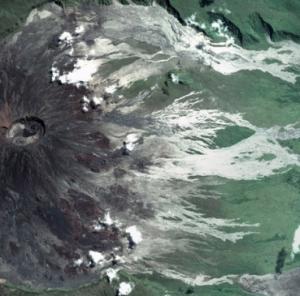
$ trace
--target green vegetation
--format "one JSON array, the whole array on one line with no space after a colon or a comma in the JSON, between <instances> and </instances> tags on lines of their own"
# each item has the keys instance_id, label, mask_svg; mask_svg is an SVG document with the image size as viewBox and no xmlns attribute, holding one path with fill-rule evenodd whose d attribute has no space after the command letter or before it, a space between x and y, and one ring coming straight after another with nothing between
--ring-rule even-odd
<instances>
[{"instance_id":1,"label":"green vegetation","mask_svg":"<svg viewBox=\"0 0 300 296\"><path fill-rule=\"evenodd\" d=\"M235 29L231 31L236 38L244 47L254 49L269 47L268 39L275 41L290 39L300 43L300 24L298 20L298 14L300 10L300 3L296 0L282 1L278 0L246 1L233 0L229 1L204 1L194 0L189 0L189 6L185 1L177 0L170 0L173 7L179 11L182 17L186 18L196 13L196 21L207 26L206 32L212 37L214 36L209 28L211 21L218 18L223 20L227 24L233 24ZM201 4L205 2L206 6Z\"/></svg>"},{"instance_id":2,"label":"green vegetation","mask_svg":"<svg viewBox=\"0 0 300 296\"><path fill-rule=\"evenodd\" d=\"M232 218L239 217L241 222L254 224L259 222L259 226L250 229L255 233L230 246L224 247L223 260L221 265L227 267L227 272L229 267L238 268L239 272L257 274L273 273L275 268L275 264L278 251L284 248L287 253L291 254L291 248L294 236L294 232L300 223L298 213L300 209L300 188L299 184L300 178L300 170L295 168L283 174L276 175L255 181L228 181L223 185L221 185L219 189L222 194L223 204L222 202L223 213L225 217ZM287 256L285 269L289 269L295 267L298 263L291 260L290 256Z\"/></svg>"},{"instance_id":3,"label":"green vegetation","mask_svg":"<svg viewBox=\"0 0 300 296\"><path fill-rule=\"evenodd\" d=\"M216 146L221 148L224 147L228 147L233 145L249 137L255 133L250 129L245 127L235 126L229 126L224 129L220 130L217 132L217 136L214 142Z\"/></svg>"},{"instance_id":4,"label":"green vegetation","mask_svg":"<svg viewBox=\"0 0 300 296\"><path fill-rule=\"evenodd\" d=\"M24 22L29 12L34 8L47 1L37 0L24 1L20 0L3 0L0 4L0 39L7 35L17 30Z\"/></svg>"}]
</instances>

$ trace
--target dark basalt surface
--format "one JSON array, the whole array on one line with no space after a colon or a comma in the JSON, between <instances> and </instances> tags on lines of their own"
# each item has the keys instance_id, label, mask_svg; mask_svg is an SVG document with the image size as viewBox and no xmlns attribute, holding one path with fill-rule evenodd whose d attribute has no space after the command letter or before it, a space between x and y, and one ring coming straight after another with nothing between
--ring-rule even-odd
<instances>
[{"instance_id":1,"label":"dark basalt surface","mask_svg":"<svg viewBox=\"0 0 300 296\"><path fill-rule=\"evenodd\" d=\"M26 25L16 41L9 39L2 41L0 49L0 168L0 225L0 277L5 278L14 283L28 283L37 286L67 286L78 285L97 276L88 265L75 266L73 261L81 257L85 258L89 250L104 252L109 257L113 248L118 246L121 253L123 235L121 230L115 227L108 227L96 232L91 226L93 222L104 217L106 208L114 208L121 211L127 211L130 202L137 198L125 185L119 185L117 180L126 175L126 171L122 174L113 174L116 185L107 186L101 179L101 174L113 170L125 161L135 163L134 157L123 157L121 151L113 150L109 139L98 129L103 115L99 109L87 114L83 114L80 107L80 100L90 92L83 86L79 88L71 85L62 85L50 82L50 70L54 58L60 55L60 49L57 45L57 37L62 31L62 25L57 18L48 20ZM136 202L136 212L142 214L138 208L142 202Z\"/></svg>"},{"instance_id":2,"label":"dark basalt surface","mask_svg":"<svg viewBox=\"0 0 300 296\"><path fill-rule=\"evenodd\" d=\"M300 280L300 272L299 268L286 272L280 275L268 275L259 277L253 276L245 276L241 278L240 282L244 288L250 292L263 295L278 296L284 295L289 296L299 296Z\"/></svg>"}]
</instances>

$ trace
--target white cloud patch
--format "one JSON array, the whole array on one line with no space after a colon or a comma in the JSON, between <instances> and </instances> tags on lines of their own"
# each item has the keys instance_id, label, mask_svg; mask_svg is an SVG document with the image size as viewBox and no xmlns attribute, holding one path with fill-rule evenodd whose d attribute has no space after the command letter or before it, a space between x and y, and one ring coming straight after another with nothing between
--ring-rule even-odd
<instances>
[{"instance_id":1,"label":"white cloud patch","mask_svg":"<svg viewBox=\"0 0 300 296\"><path fill-rule=\"evenodd\" d=\"M293 260L295 256L295 255L300 253L300 226L295 230L292 246L292 251L291 256Z\"/></svg>"},{"instance_id":2,"label":"white cloud patch","mask_svg":"<svg viewBox=\"0 0 300 296\"><path fill-rule=\"evenodd\" d=\"M127 227L125 231L130 237L132 241L134 244L138 244L142 242L143 238L142 239L142 235L141 233L135 225L133 226Z\"/></svg>"},{"instance_id":3,"label":"white cloud patch","mask_svg":"<svg viewBox=\"0 0 300 296\"><path fill-rule=\"evenodd\" d=\"M118 296L124 296L128 295L133 291L134 285L131 283L125 282L121 282L118 289Z\"/></svg>"},{"instance_id":4,"label":"white cloud patch","mask_svg":"<svg viewBox=\"0 0 300 296\"><path fill-rule=\"evenodd\" d=\"M90 257L93 261L96 264L100 264L100 265L104 263L105 261L105 257L101 252L93 251L89 251L89 253L88 253Z\"/></svg>"}]
</instances>

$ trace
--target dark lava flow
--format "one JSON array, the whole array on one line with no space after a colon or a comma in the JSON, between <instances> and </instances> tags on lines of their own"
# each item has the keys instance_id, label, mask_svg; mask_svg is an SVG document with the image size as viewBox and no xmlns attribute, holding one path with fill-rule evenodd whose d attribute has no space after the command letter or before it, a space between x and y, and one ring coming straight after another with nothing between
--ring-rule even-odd
<instances>
[{"instance_id":1,"label":"dark lava flow","mask_svg":"<svg viewBox=\"0 0 300 296\"><path fill-rule=\"evenodd\" d=\"M32 23L24 27L16 41L13 37L2 42L0 52L0 220L1 227L0 236L0 276L16 283L29 283L41 286L69 286L78 285L97 276L92 271L93 264L74 265L74 260L86 257L89 250L104 252L109 257L113 249L122 253L124 237L123 231L115 227L106 227L96 232L91 226L94 221L103 217L107 208L114 208L120 211L126 211L137 195L133 195L126 185L118 184L118 179L125 175L118 167L124 161L136 162L133 157L123 156L121 150L112 150L110 141L99 129L103 114L100 109L84 115L80 107L80 99L89 93L87 88L50 82L50 71L54 58L61 54L61 50L57 44L57 37L63 30L63 21L51 18L44 21ZM101 174L111 171L116 180L108 185L101 181ZM137 213L144 213L138 208L144 205L135 202ZM109 258L108 262L114 261Z\"/></svg>"}]
</instances>

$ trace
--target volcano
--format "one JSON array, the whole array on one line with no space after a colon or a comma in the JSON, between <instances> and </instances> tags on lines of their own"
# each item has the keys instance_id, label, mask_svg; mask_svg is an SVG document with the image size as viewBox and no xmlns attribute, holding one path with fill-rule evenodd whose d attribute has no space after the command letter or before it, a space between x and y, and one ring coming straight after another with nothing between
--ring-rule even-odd
<instances>
[{"instance_id":1,"label":"volcano","mask_svg":"<svg viewBox=\"0 0 300 296\"><path fill-rule=\"evenodd\" d=\"M63 27L75 23L74 13L66 18L59 6L49 5L47 13L53 15L43 20L43 14L37 16L33 13L32 18L17 35L4 41L1 46L0 79L0 191L1 207L0 212L1 276L15 283L25 282L41 286L67 286L84 282L97 274L93 272L97 263L91 254L101 254L104 259L100 269L117 263L115 257L127 248L127 234L113 222L109 223L104 219L109 215L108 209L121 212L134 211L141 213L142 203L128 207L135 199L127 186L118 182L127 173L121 167L135 160L128 155L124 157L121 138L116 145L100 130L105 113L99 102L95 100L89 106L91 112L85 113L82 105L91 92L87 85L62 84L51 79L53 63L55 59L62 58L64 67L74 68L74 62L69 56L64 56L60 37ZM105 93L102 101L109 105L112 99L110 93Z\"/></svg>"}]
</instances>

